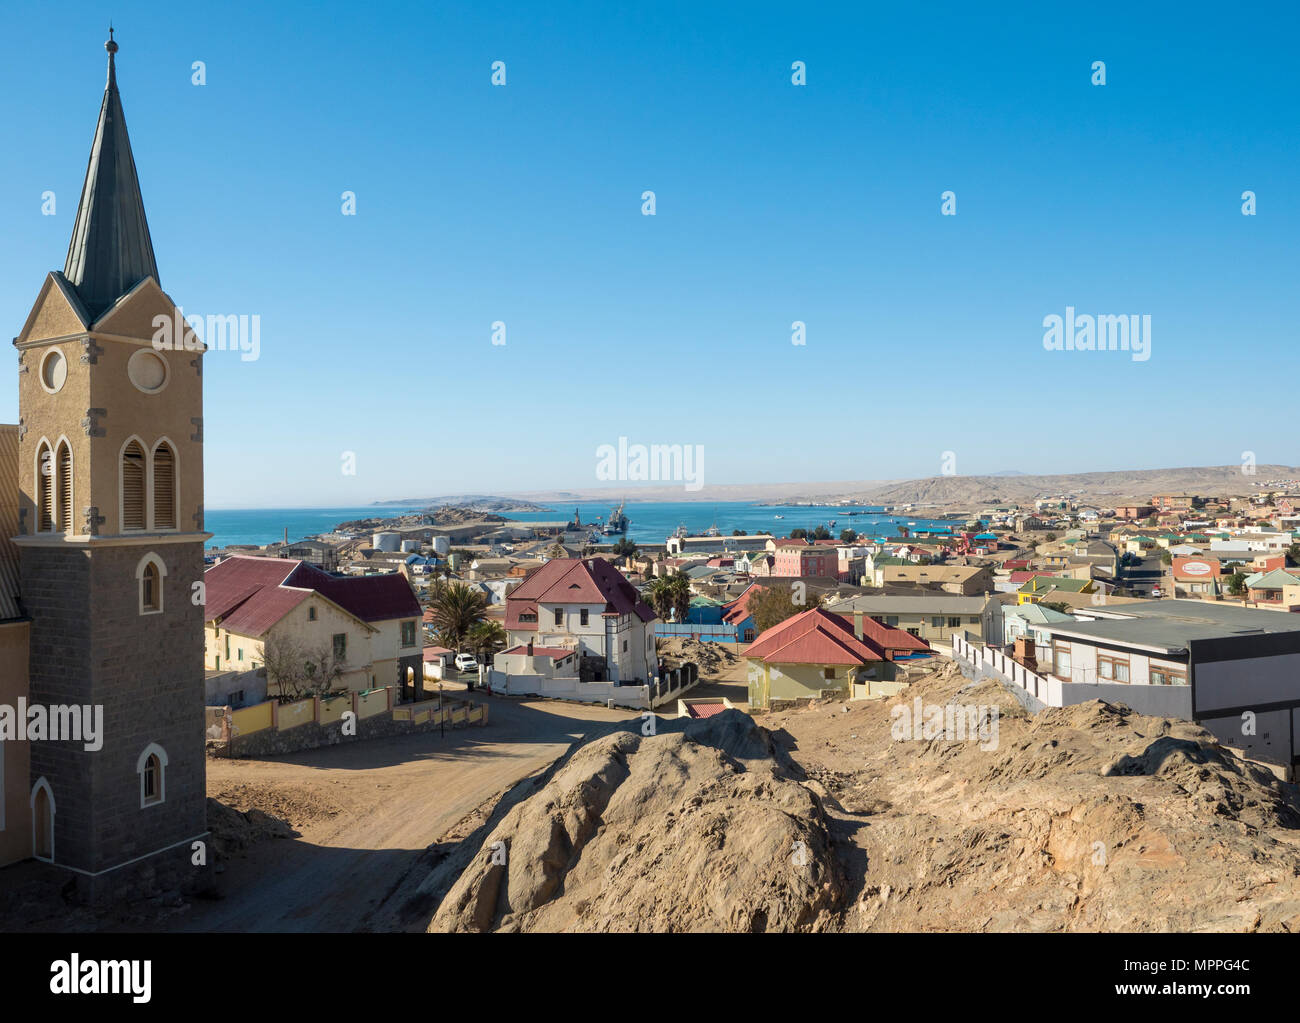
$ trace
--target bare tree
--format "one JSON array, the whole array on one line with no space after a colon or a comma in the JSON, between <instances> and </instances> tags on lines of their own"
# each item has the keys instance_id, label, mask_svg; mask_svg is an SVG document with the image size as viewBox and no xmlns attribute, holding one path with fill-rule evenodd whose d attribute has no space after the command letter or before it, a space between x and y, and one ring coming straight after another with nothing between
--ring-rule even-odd
<instances>
[{"instance_id":1,"label":"bare tree","mask_svg":"<svg viewBox=\"0 0 1300 1023\"><path fill-rule=\"evenodd\" d=\"M280 700L296 700L307 696L327 694L343 675L344 663L336 658L331 647L326 646L310 651L291 638L271 633L263 643L263 660L269 681L277 687Z\"/></svg>"},{"instance_id":2,"label":"bare tree","mask_svg":"<svg viewBox=\"0 0 1300 1023\"><path fill-rule=\"evenodd\" d=\"M307 658L301 646L288 637L270 633L263 644L263 660L269 682L275 686L281 699L297 699L301 694L307 682L305 666Z\"/></svg>"},{"instance_id":3,"label":"bare tree","mask_svg":"<svg viewBox=\"0 0 1300 1023\"><path fill-rule=\"evenodd\" d=\"M304 664L304 670L308 695L326 695L334 688L344 671L345 664L336 658L332 646L321 646L313 652L308 652Z\"/></svg>"}]
</instances>

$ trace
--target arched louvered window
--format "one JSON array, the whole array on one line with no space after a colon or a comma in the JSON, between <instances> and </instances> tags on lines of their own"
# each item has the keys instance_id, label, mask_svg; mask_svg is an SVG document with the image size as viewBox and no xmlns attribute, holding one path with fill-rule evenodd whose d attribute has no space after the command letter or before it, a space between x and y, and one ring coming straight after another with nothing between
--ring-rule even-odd
<instances>
[{"instance_id":1,"label":"arched louvered window","mask_svg":"<svg viewBox=\"0 0 1300 1023\"><path fill-rule=\"evenodd\" d=\"M153 451L153 510L154 514L153 529L176 529L175 453L165 441L159 443Z\"/></svg>"},{"instance_id":2,"label":"arched louvered window","mask_svg":"<svg viewBox=\"0 0 1300 1023\"><path fill-rule=\"evenodd\" d=\"M58 502L57 519L57 530L64 533L74 533L74 514L72 458L68 444L65 440L59 446L56 459L57 471L57 498Z\"/></svg>"},{"instance_id":3,"label":"arched louvered window","mask_svg":"<svg viewBox=\"0 0 1300 1023\"><path fill-rule=\"evenodd\" d=\"M145 483L145 453L139 442L131 441L123 451L121 472L122 498L122 530L144 530L146 526Z\"/></svg>"},{"instance_id":4,"label":"arched louvered window","mask_svg":"<svg viewBox=\"0 0 1300 1023\"><path fill-rule=\"evenodd\" d=\"M48 443L42 441L38 449L36 464L36 495L37 499L36 520L36 528L38 532L48 532L53 530L53 495L55 468L53 461L52 452Z\"/></svg>"}]
</instances>

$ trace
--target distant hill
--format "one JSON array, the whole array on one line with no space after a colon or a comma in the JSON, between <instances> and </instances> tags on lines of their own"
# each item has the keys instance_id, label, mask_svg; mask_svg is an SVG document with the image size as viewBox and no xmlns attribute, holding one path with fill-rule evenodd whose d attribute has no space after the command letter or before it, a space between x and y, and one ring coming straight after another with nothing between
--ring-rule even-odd
<instances>
[{"instance_id":1,"label":"distant hill","mask_svg":"<svg viewBox=\"0 0 1300 1023\"><path fill-rule=\"evenodd\" d=\"M377 507L392 506L431 508L458 507L493 513L514 512L547 512L555 510L547 506L520 499L489 495L455 495L450 496L397 500L376 501L372 503Z\"/></svg>"},{"instance_id":2,"label":"distant hill","mask_svg":"<svg viewBox=\"0 0 1300 1023\"><path fill-rule=\"evenodd\" d=\"M978 505L1027 502L1039 497L1069 494L1084 501L1107 504L1148 501L1154 493L1190 492L1209 496L1250 493L1269 480L1300 479L1300 468L1273 464L1257 466L1253 476L1244 475L1239 465L1057 474L1026 474L1016 469L971 476L958 475L908 479L789 483L710 484L697 491L686 491L680 483L628 484L567 490L530 491L504 496L471 495L379 502L375 504L432 507L451 504L502 514L524 511L549 511L583 501L601 501L616 505L622 498L633 503L645 501L748 502L767 504L820 504L846 502L874 505L916 504L957 509Z\"/></svg>"},{"instance_id":3,"label":"distant hill","mask_svg":"<svg viewBox=\"0 0 1300 1023\"><path fill-rule=\"evenodd\" d=\"M1276 465L1258 465L1253 476L1244 475L1240 465L1047 475L1024 475L942 476L887 484L841 496L872 504L960 505L1027 502L1039 497L1069 494L1082 500L1106 504L1146 501L1154 494L1187 492L1210 496L1248 493L1267 480L1300 478L1299 468Z\"/></svg>"}]
</instances>

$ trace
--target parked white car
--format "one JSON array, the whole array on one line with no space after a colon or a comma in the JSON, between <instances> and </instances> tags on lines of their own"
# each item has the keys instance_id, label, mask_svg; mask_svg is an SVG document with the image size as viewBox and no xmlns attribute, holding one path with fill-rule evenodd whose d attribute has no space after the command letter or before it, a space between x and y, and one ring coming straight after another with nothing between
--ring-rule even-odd
<instances>
[{"instance_id":1,"label":"parked white car","mask_svg":"<svg viewBox=\"0 0 1300 1023\"><path fill-rule=\"evenodd\" d=\"M457 670L463 672L476 671L478 667L477 661L474 655L470 653L458 653L455 658L454 663Z\"/></svg>"}]
</instances>

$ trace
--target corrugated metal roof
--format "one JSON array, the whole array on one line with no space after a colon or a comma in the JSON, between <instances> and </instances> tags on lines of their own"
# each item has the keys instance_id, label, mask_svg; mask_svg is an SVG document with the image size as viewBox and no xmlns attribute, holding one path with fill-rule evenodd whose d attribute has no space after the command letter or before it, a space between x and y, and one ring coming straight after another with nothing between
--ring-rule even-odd
<instances>
[{"instance_id":1,"label":"corrugated metal roof","mask_svg":"<svg viewBox=\"0 0 1300 1023\"><path fill-rule=\"evenodd\" d=\"M889 659L886 653L871 636L854 637L852 625L840 616L819 608L813 608L784 621L760 634L744 655L770 663L787 663L841 665L861 665L872 661Z\"/></svg>"},{"instance_id":2,"label":"corrugated metal roof","mask_svg":"<svg viewBox=\"0 0 1300 1023\"><path fill-rule=\"evenodd\" d=\"M315 591L365 623L421 617L421 609L408 581L398 573L361 577L341 577L328 574L304 562L286 559L234 556L205 571L206 596L205 621L221 619L224 628L258 637Z\"/></svg>"}]
</instances>

